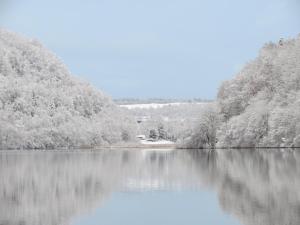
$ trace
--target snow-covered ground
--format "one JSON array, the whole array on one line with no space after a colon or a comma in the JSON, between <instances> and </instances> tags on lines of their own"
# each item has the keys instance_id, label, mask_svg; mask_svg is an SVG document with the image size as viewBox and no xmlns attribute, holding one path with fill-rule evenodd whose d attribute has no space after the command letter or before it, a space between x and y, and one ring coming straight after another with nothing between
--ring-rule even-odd
<instances>
[{"instance_id":1,"label":"snow-covered ground","mask_svg":"<svg viewBox=\"0 0 300 225\"><path fill-rule=\"evenodd\" d=\"M166 140L151 141L147 140L141 140L140 143L146 145L171 145L175 144L174 142Z\"/></svg>"},{"instance_id":2,"label":"snow-covered ground","mask_svg":"<svg viewBox=\"0 0 300 225\"><path fill-rule=\"evenodd\" d=\"M146 109L155 108L153 109L161 108L167 106L177 106L187 104L208 104L206 103L199 102L197 103L191 103L181 102L177 102L175 103L155 103L139 104L133 104L125 105L121 105L119 106L124 108L131 109L137 109L137 108L142 109Z\"/></svg>"}]
</instances>

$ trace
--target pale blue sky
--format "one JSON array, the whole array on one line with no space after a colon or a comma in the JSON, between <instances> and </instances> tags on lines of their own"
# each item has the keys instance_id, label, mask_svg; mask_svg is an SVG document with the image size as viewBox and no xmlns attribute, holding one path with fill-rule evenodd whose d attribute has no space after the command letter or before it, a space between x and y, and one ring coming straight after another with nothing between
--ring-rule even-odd
<instances>
[{"instance_id":1,"label":"pale blue sky","mask_svg":"<svg viewBox=\"0 0 300 225\"><path fill-rule=\"evenodd\" d=\"M300 5L298 0L212 0L208 1L198 0L87 0L83 1L75 0L0 0L0 26L38 39L59 56L68 66L72 73L89 81L95 86L105 91L115 98L124 97L138 97L145 98L149 97L186 98L198 97L211 99L215 97L218 87L223 80L230 79L248 61L256 56L260 47L266 42L288 37L296 37L300 32Z\"/></svg>"}]
</instances>

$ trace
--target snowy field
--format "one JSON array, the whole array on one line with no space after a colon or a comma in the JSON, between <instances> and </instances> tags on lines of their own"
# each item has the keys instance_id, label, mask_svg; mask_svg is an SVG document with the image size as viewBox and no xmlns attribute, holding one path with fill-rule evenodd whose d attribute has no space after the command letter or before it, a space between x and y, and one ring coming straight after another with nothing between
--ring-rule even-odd
<instances>
[{"instance_id":1,"label":"snowy field","mask_svg":"<svg viewBox=\"0 0 300 225\"><path fill-rule=\"evenodd\" d=\"M144 145L174 145L175 143L171 141L165 140L150 141L148 140L140 140L140 143Z\"/></svg>"},{"instance_id":2,"label":"snowy field","mask_svg":"<svg viewBox=\"0 0 300 225\"><path fill-rule=\"evenodd\" d=\"M168 106L176 106L192 104L208 104L204 102L194 103L178 102L174 103L155 103L139 104L133 104L121 105L119 106L124 108L131 109L153 109L162 108Z\"/></svg>"}]
</instances>

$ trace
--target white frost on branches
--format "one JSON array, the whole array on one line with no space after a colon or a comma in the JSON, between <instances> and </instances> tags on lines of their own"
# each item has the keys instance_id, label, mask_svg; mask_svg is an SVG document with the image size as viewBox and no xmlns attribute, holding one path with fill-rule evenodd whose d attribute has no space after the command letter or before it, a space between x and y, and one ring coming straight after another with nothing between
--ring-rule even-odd
<instances>
[{"instance_id":1,"label":"white frost on branches","mask_svg":"<svg viewBox=\"0 0 300 225\"><path fill-rule=\"evenodd\" d=\"M239 148L246 147L300 147L300 35L298 38L285 41L281 41L277 44L271 43L265 45L256 59L246 65L244 69L232 80L224 82L220 87L217 100L218 112L216 118L220 119L221 123L216 131L216 146L221 147L235 147ZM205 133L201 131L203 126L200 124L196 130L197 135L193 134L189 143L193 143L191 147L206 147L206 140L202 138ZM212 121L212 126L216 121Z\"/></svg>"},{"instance_id":2,"label":"white frost on branches","mask_svg":"<svg viewBox=\"0 0 300 225\"><path fill-rule=\"evenodd\" d=\"M89 147L115 143L131 140L135 135L135 124L134 120L126 116L123 110L114 105L110 98L86 83L74 78L60 60L36 41L27 39L13 33L2 30L0 30L0 149L43 148L76 147Z\"/></svg>"}]
</instances>

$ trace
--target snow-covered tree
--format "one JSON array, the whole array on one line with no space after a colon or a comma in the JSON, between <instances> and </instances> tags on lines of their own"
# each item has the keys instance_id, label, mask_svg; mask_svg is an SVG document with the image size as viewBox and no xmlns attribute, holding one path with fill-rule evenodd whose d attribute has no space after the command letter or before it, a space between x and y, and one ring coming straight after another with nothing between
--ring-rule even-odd
<instances>
[{"instance_id":1,"label":"snow-covered tree","mask_svg":"<svg viewBox=\"0 0 300 225\"><path fill-rule=\"evenodd\" d=\"M74 147L105 145L130 140L135 136L135 121L125 113L125 111L116 106L109 97L93 87L89 84L78 79L72 76L68 70L58 58L47 50L35 40L27 39L11 32L0 30L0 149L45 148Z\"/></svg>"},{"instance_id":2,"label":"snow-covered tree","mask_svg":"<svg viewBox=\"0 0 300 225\"><path fill-rule=\"evenodd\" d=\"M157 139L157 133L155 129L151 129L149 132L149 138L154 139L154 140Z\"/></svg>"},{"instance_id":3,"label":"snow-covered tree","mask_svg":"<svg viewBox=\"0 0 300 225\"><path fill-rule=\"evenodd\" d=\"M144 119L139 125L139 130L140 134L144 134L148 136L151 130L155 130L158 135L160 139L164 139L176 142L177 140L187 136L193 129L195 123L197 123L199 116L204 109L212 104L211 102L181 102L177 104L172 105L165 102L165 106L161 107L135 108L131 108L127 111L138 120ZM151 103L150 100L146 100L147 103ZM142 103L138 101L137 104ZM173 100L168 100L171 102Z\"/></svg>"},{"instance_id":4,"label":"snow-covered tree","mask_svg":"<svg viewBox=\"0 0 300 225\"><path fill-rule=\"evenodd\" d=\"M299 105L300 87L300 37L291 40L282 41L278 44L269 43L260 51L260 55L253 61L248 64L233 80L224 82L219 91L218 96L218 100L219 108L223 121L222 125L218 133L219 142L217 146L225 147L300 147L298 140L300 135L298 125L300 121Z\"/></svg>"},{"instance_id":5,"label":"snow-covered tree","mask_svg":"<svg viewBox=\"0 0 300 225\"><path fill-rule=\"evenodd\" d=\"M199 115L199 119L197 123L191 133L190 133L185 137L181 140L178 143L181 148L214 148L217 141L217 137L216 134L219 124L219 115L217 111L217 109L215 105L211 105L201 111Z\"/></svg>"},{"instance_id":6,"label":"snow-covered tree","mask_svg":"<svg viewBox=\"0 0 300 225\"><path fill-rule=\"evenodd\" d=\"M264 46L256 59L246 65L242 71L233 79L229 81L225 81L221 86L218 93L217 104L218 117L221 121L217 130L217 147L300 147L300 81L300 35L298 38L285 41L281 40L279 44L269 43ZM194 132L190 133L188 140L185 144L189 147L206 147L201 143L206 143L205 135L207 130L201 121L194 125Z\"/></svg>"}]
</instances>

